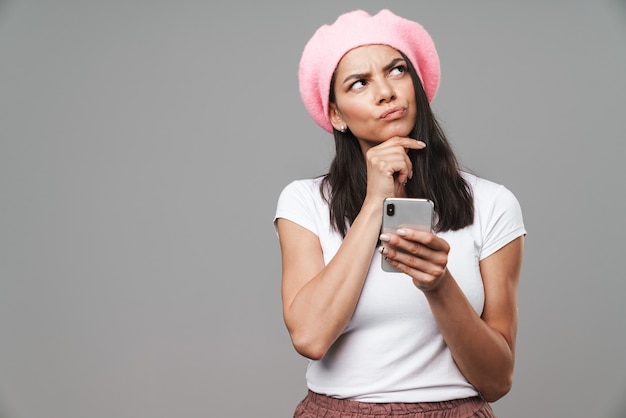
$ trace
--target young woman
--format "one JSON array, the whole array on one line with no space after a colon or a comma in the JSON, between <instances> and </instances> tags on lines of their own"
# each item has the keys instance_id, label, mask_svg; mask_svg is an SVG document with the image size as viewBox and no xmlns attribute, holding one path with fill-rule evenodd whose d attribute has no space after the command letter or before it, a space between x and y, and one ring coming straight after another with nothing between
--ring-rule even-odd
<instances>
[{"instance_id":1,"label":"young woman","mask_svg":"<svg viewBox=\"0 0 626 418\"><path fill-rule=\"evenodd\" d=\"M518 201L507 188L462 171L429 106L439 86L439 60L432 39L422 26L383 10L373 16L361 10L340 15L332 25L320 26L303 50L299 72L300 91L307 111L322 128L334 134L336 154L326 176L293 182L284 189L278 201L275 222L282 253L282 295L284 319L295 349L310 360L306 374L309 393L297 407L294 417L372 417L376 416L431 417L494 417L489 404L505 395L512 388L517 322L517 296L525 230ZM423 197L435 202L435 223L433 233L404 228L393 233L381 233L383 200L388 197ZM381 270L382 257L403 273L391 273Z\"/></svg>"}]
</instances>

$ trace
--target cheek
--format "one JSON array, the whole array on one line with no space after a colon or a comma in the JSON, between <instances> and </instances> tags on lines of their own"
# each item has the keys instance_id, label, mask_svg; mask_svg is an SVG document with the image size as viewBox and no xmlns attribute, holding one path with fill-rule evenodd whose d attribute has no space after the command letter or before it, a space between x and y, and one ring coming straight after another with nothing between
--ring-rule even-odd
<instances>
[{"instance_id":1,"label":"cheek","mask_svg":"<svg viewBox=\"0 0 626 418\"><path fill-rule=\"evenodd\" d=\"M411 107L410 116L410 120L415 121L413 122L417 121L417 107L415 104Z\"/></svg>"},{"instance_id":2,"label":"cheek","mask_svg":"<svg viewBox=\"0 0 626 418\"><path fill-rule=\"evenodd\" d=\"M372 115L372 107L369 100L362 95L357 98L353 98L352 100L345 100L340 107L342 114L346 120L346 121L350 120L354 123L371 119Z\"/></svg>"},{"instance_id":3,"label":"cheek","mask_svg":"<svg viewBox=\"0 0 626 418\"><path fill-rule=\"evenodd\" d=\"M370 117L370 112L368 108L355 106L356 107L353 107L349 113L349 117L353 123L357 123L362 122L369 119Z\"/></svg>"},{"instance_id":4,"label":"cheek","mask_svg":"<svg viewBox=\"0 0 626 418\"><path fill-rule=\"evenodd\" d=\"M418 120L417 119L418 110L417 107L417 103L413 93L409 99L409 118L414 121Z\"/></svg>"}]
</instances>

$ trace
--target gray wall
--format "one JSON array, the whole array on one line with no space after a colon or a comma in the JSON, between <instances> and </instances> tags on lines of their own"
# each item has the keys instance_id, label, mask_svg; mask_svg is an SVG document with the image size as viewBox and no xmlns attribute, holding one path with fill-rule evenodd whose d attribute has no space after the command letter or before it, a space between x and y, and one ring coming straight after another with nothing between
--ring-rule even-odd
<instances>
[{"instance_id":1,"label":"gray wall","mask_svg":"<svg viewBox=\"0 0 626 418\"><path fill-rule=\"evenodd\" d=\"M196 1L0 0L0 417L7 418L288 417L304 392L304 361L293 351L281 319L279 291L280 271L279 248L271 223L278 193L292 179L310 177L327 170L333 141L306 116L297 91L297 63L304 43L321 23L331 23L339 13L358 7L374 12L388 4L395 12L423 23L436 40L442 60L442 86L433 105L464 164L475 173L508 186L521 201L529 234L520 292L520 325L516 374L512 392L493 406L502 417L624 417L626 385L625 276L623 272L625 220L624 169L626 130L626 2L615 0L569 0L512 2L431 0L387 3L374 1L294 2L285 0L224 2Z\"/></svg>"}]
</instances>

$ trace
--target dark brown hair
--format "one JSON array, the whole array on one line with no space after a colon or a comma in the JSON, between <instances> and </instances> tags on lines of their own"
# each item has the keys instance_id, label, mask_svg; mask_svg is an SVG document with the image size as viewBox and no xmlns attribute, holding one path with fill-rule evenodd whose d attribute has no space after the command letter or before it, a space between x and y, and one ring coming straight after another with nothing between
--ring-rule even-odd
<instances>
[{"instance_id":1,"label":"dark brown hair","mask_svg":"<svg viewBox=\"0 0 626 418\"><path fill-rule=\"evenodd\" d=\"M434 202L436 216L434 226L436 231L458 230L472 224L474 215L473 197L469 186L462 177L460 167L452 149L441 127L433 113L420 79L408 58L402 54L413 82L417 108L416 124L409 136L427 143L427 148L420 150L409 150L408 154L413 166L413 177L407 181L406 192L408 197L426 198ZM331 163L328 173L323 176L320 191L330 207L330 223L343 237L358 214L364 201L367 187L366 164L357 138L349 131L343 133L334 129L336 153ZM330 89L330 102L334 102L334 88L335 78L333 74Z\"/></svg>"}]
</instances>

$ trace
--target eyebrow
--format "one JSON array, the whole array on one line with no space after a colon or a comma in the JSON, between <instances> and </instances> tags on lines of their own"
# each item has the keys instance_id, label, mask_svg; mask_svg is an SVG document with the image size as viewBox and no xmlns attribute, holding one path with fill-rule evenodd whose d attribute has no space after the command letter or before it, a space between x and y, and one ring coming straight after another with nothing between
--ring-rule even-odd
<instances>
[{"instance_id":1,"label":"eyebrow","mask_svg":"<svg viewBox=\"0 0 626 418\"><path fill-rule=\"evenodd\" d=\"M348 81L353 79L358 80L366 78L371 74L368 73L357 73L349 75L343 81L344 84ZM390 70L396 66L399 62L403 62L406 61L402 58L394 58L390 63L386 65L383 69L385 72Z\"/></svg>"}]
</instances>

